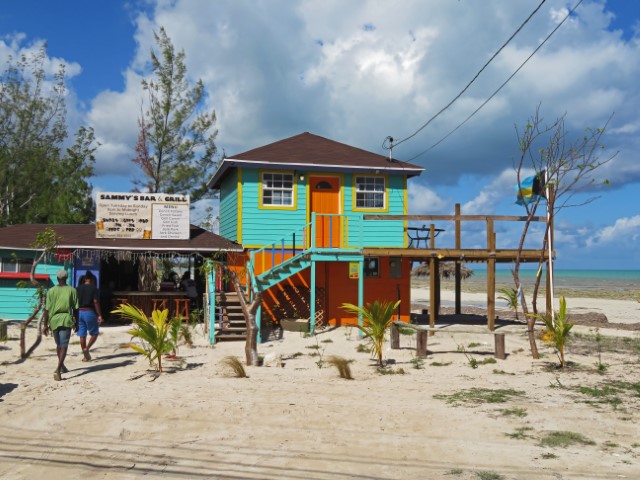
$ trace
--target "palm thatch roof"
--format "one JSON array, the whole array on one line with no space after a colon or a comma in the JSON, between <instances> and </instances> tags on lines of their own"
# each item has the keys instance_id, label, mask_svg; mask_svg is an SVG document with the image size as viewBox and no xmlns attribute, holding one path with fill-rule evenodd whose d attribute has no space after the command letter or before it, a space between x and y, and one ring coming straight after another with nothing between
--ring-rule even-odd
<instances>
[{"instance_id":1,"label":"palm thatch roof","mask_svg":"<svg viewBox=\"0 0 640 480\"><path fill-rule=\"evenodd\" d=\"M455 262L442 262L439 266L439 275L441 279L445 279L447 280L455 278ZM411 272L411 276L422 277L429 276L429 263L421 263L420 265L414 268ZM462 280L467 279L473 275L473 270L462 263L460 270Z\"/></svg>"}]
</instances>

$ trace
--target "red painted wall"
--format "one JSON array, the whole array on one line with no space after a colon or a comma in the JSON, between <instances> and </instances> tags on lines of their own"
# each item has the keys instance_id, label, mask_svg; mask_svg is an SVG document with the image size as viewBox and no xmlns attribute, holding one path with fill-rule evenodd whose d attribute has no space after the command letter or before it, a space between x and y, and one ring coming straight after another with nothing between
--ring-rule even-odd
<instances>
[{"instance_id":1,"label":"red painted wall","mask_svg":"<svg viewBox=\"0 0 640 480\"><path fill-rule=\"evenodd\" d=\"M343 303L357 304L358 296L358 279L349 279L347 262L337 262L335 263L318 263L317 270L318 274L317 285L326 287L327 295L326 301L329 325L341 325L358 323L356 318L341 308ZM393 301L401 300L400 309L400 319L404 321L410 321L410 260L401 258L402 268L402 278L391 278L389 268L389 257L379 257L379 277L365 277L364 284L364 304L371 303L376 300Z\"/></svg>"}]
</instances>

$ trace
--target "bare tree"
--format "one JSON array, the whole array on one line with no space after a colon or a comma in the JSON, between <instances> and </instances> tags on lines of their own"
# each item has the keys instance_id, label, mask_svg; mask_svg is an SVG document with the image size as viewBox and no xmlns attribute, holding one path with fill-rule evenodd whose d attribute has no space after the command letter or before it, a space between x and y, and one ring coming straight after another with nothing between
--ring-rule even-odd
<instances>
[{"instance_id":1,"label":"bare tree","mask_svg":"<svg viewBox=\"0 0 640 480\"><path fill-rule=\"evenodd\" d=\"M50 227L46 227L44 231L37 234L36 239L32 246L37 249L41 249L41 253L33 262L30 272L30 282L36 289L35 295L36 301L33 311L25 321L20 325L20 337L19 342L21 359L27 359L40 344L42 337L42 330L41 326L42 318L41 311L45 305L46 291L44 287L39 283L35 277L35 271L37 267L47 256L51 254L58 244L58 237L54 230ZM27 328L36 317L38 317L37 326L37 337L33 344L27 349L26 346L26 336Z\"/></svg>"},{"instance_id":2,"label":"bare tree","mask_svg":"<svg viewBox=\"0 0 640 480\"><path fill-rule=\"evenodd\" d=\"M234 271L228 270L230 279L238 296L245 319L247 328L247 333L245 347L246 365L259 366L259 359L257 351L257 339L258 329L256 321L256 313L262 302L262 292L254 292L250 302L247 301L240 281Z\"/></svg>"},{"instance_id":3,"label":"bare tree","mask_svg":"<svg viewBox=\"0 0 640 480\"><path fill-rule=\"evenodd\" d=\"M529 316L528 307L519 274L521 255L531 222L543 197L547 200L547 221L541 252L553 246L553 223L558 212L564 208L585 205L597 199L598 195L592 195L578 202L574 201L577 194L582 193L600 184L609 184L608 180L599 180L594 174L595 170L613 159L617 152L605 159L601 159L599 155L604 147L601 141L611 116L602 128L587 128L583 135L575 140L571 139L565 125L565 115L558 118L550 125L544 125L539 106L522 131L515 126L520 150L520 155L515 167L520 192L525 170L533 169L541 185L544 185L545 193L530 201L523 200L527 216L520 240L514 268L512 272L516 288L520 294L520 304L527 321L529 341L533 358L539 358L534 333L535 317ZM536 278L532 301L533 313L537 314L536 300L541 278L541 267ZM540 258L540 267L545 259Z\"/></svg>"},{"instance_id":4,"label":"bare tree","mask_svg":"<svg viewBox=\"0 0 640 480\"><path fill-rule=\"evenodd\" d=\"M252 290L251 301L247 300L243 286L237 272L229 267L229 262L215 257L208 262L205 262L205 268L212 269L220 267L224 275L232 284L237 294L244 316L247 329L245 348L246 364L252 366L259 366L259 358L257 350L257 342L258 328L256 320L257 311L261 304L262 300L263 292ZM249 288L253 288L252 284Z\"/></svg>"}]
</instances>

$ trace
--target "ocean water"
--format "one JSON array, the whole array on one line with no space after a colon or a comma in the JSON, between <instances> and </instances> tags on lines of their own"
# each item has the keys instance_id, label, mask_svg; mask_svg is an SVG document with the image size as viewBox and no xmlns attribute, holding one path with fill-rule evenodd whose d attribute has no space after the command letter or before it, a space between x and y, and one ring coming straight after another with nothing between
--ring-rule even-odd
<instances>
[{"instance_id":1,"label":"ocean water","mask_svg":"<svg viewBox=\"0 0 640 480\"><path fill-rule=\"evenodd\" d=\"M554 281L557 288L568 288L580 290L598 289L615 290L640 289L640 270L600 270L578 269L559 269L554 271ZM513 278L510 270L504 269L496 270L496 284L511 283ZM533 283L536 275L536 270L528 268L520 270L520 277L523 283ZM466 281L486 281L486 269L477 269L472 267L474 275ZM545 273L543 269L543 286Z\"/></svg>"}]
</instances>

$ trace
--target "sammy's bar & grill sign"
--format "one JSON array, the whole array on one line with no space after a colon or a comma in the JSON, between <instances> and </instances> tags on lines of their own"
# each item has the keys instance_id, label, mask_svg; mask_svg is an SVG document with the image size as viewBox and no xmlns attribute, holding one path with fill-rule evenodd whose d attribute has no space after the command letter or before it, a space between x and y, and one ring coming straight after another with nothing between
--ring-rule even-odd
<instances>
[{"instance_id":1,"label":"sammy's bar & grill sign","mask_svg":"<svg viewBox=\"0 0 640 480\"><path fill-rule=\"evenodd\" d=\"M96 204L96 238L144 239L165 240L188 240L190 230L189 215L190 203L189 196L183 195L156 193L112 193L104 192L97 195Z\"/></svg>"}]
</instances>

